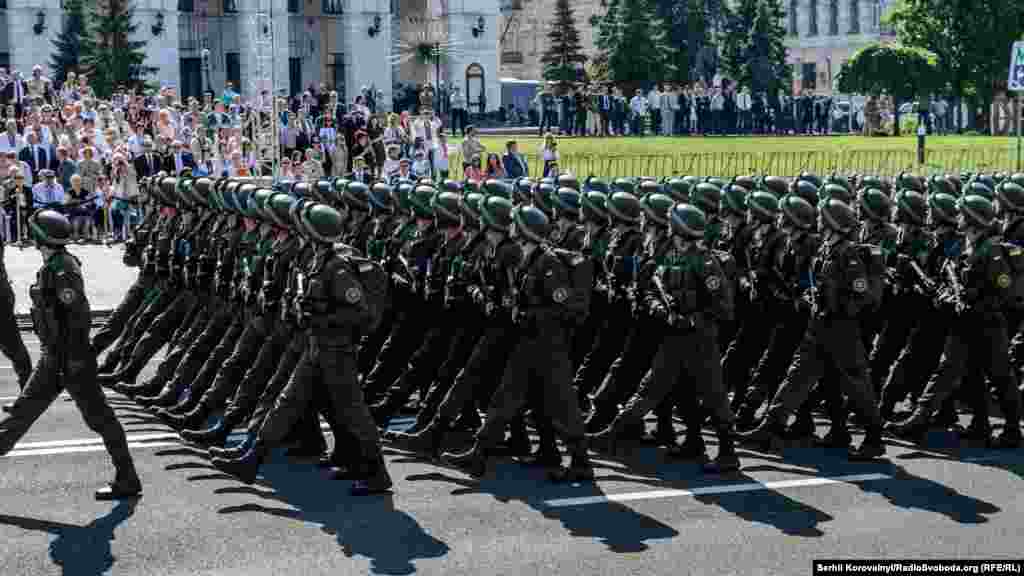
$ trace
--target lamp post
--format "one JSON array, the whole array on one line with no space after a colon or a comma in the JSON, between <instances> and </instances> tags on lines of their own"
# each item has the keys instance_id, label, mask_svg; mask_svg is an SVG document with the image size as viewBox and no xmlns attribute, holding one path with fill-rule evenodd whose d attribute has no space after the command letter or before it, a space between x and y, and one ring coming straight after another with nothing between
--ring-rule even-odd
<instances>
[{"instance_id":1,"label":"lamp post","mask_svg":"<svg viewBox=\"0 0 1024 576\"><path fill-rule=\"evenodd\" d=\"M212 85L210 79L210 50L206 48L201 50L202 65L205 78L206 90L208 92L212 92Z\"/></svg>"}]
</instances>

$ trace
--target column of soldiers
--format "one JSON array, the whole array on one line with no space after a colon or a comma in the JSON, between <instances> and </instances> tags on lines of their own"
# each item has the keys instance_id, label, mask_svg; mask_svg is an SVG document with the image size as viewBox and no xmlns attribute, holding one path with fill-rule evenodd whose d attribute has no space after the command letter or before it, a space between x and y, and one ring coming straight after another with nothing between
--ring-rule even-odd
<instances>
[{"instance_id":1,"label":"column of soldiers","mask_svg":"<svg viewBox=\"0 0 1024 576\"><path fill-rule=\"evenodd\" d=\"M250 483L273 448L288 445L291 458L313 458L335 478L353 480L353 494L376 494L392 486L380 449L381 440L484 476L493 457L506 454L547 469L555 482L591 479L590 450L621 454L644 440L669 447L670 457L698 461L709 474L738 470L737 442L772 450L797 441L845 449L854 461L884 456L883 432L922 442L931 426L955 426L959 401L973 413L964 439L997 448L1019 448L1021 411L1016 374L1024 360L1024 247L1024 175L989 175L820 178L807 172L797 177L673 178L558 180L375 184L336 179L305 183L155 177L145 182L156 205L125 250L125 264L139 268L138 279L91 345L101 362L99 381L151 409L192 444L208 447L215 466ZM411 407L417 414L410 430L383 432L392 418ZM997 436L990 425L990 394L994 394L1006 424ZM826 437L816 438L813 414L822 409L832 424ZM718 438L717 455L709 459L702 432L706 423ZM149 379L138 377L162 347L168 350ZM646 438L643 418L652 410L657 417L653 434ZM320 425L321 415L334 434L330 453ZM242 443L224 447L236 428L246 431ZM850 450L853 429L864 429L864 441ZM679 444L674 415L684 422L684 441ZM564 467L559 438L571 458ZM909 398L913 411L895 411Z\"/></svg>"}]
</instances>

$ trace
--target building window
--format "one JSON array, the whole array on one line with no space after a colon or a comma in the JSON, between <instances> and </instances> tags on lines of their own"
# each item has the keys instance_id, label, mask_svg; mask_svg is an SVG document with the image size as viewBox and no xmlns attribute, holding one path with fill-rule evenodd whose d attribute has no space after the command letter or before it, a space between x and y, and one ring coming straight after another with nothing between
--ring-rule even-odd
<instances>
[{"instance_id":1,"label":"building window","mask_svg":"<svg viewBox=\"0 0 1024 576\"><path fill-rule=\"evenodd\" d=\"M817 0L809 0L809 23L808 36L818 36L818 4Z\"/></svg>"},{"instance_id":2,"label":"building window","mask_svg":"<svg viewBox=\"0 0 1024 576\"><path fill-rule=\"evenodd\" d=\"M288 12L291 13L296 14L300 13L301 9L301 4L300 0L288 0Z\"/></svg>"},{"instance_id":3,"label":"building window","mask_svg":"<svg viewBox=\"0 0 1024 576\"><path fill-rule=\"evenodd\" d=\"M223 10L225 14L230 14L238 12L237 4L237 0L224 0L223 6L224 10Z\"/></svg>"},{"instance_id":4,"label":"building window","mask_svg":"<svg viewBox=\"0 0 1024 576\"><path fill-rule=\"evenodd\" d=\"M7 8L7 1L5 0L0 0L0 10L6 10Z\"/></svg>"},{"instance_id":5,"label":"building window","mask_svg":"<svg viewBox=\"0 0 1024 576\"><path fill-rule=\"evenodd\" d=\"M838 0L830 0L829 7L829 33L831 36L835 36L839 34L839 11Z\"/></svg>"},{"instance_id":6,"label":"building window","mask_svg":"<svg viewBox=\"0 0 1024 576\"><path fill-rule=\"evenodd\" d=\"M346 102L345 91L345 74L344 53L333 53L329 55L328 69L331 82L331 89L337 92L338 96L338 101L342 103Z\"/></svg>"},{"instance_id":7,"label":"building window","mask_svg":"<svg viewBox=\"0 0 1024 576\"><path fill-rule=\"evenodd\" d=\"M0 52L0 68L5 70L10 71L10 66L11 60L10 53L6 52Z\"/></svg>"},{"instance_id":8,"label":"building window","mask_svg":"<svg viewBox=\"0 0 1024 576\"><path fill-rule=\"evenodd\" d=\"M240 54L235 52L225 54L226 61L225 65L227 81L232 82L235 91L239 94L243 94L243 88L241 84L240 65Z\"/></svg>"},{"instance_id":9,"label":"building window","mask_svg":"<svg viewBox=\"0 0 1024 576\"><path fill-rule=\"evenodd\" d=\"M850 0L849 5L849 17L850 21L849 32L851 34L860 34L860 21L859 0Z\"/></svg>"},{"instance_id":10,"label":"building window","mask_svg":"<svg viewBox=\"0 0 1024 576\"><path fill-rule=\"evenodd\" d=\"M177 8L179 12L190 13L194 13L194 0L178 0L178 8Z\"/></svg>"},{"instance_id":11,"label":"building window","mask_svg":"<svg viewBox=\"0 0 1024 576\"><path fill-rule=\"evenodd\" d=\"M798 0L791 0L788 14L789 26L789 35L794 36L799 36L798 25Z\"/></svg>"},{"instance_id":12,"label":"building window","mask_svg":"<svg viewBox=\"0 0 1024 576\"><path fill-rule=\"evenodd\" d=\"M342 0L322 0L322 10L323 14L334 15L338 15L343 13L344 1Z\"/></svg>"},{"instance_id":13,"label":"building window","mask_svg":"<svg viewBox=\"0 0 1024 576\"><path fill-rule=\"evenodd\" d=\"M465 92L469 111L481 114L485 112L486 108L485 83L485 75L483 67L476 62L467 67L465 76L466 84Z\"/></svg>"},{"instance_id":14,"label":"building window","mask_svg":"<svg viewBox=\"0 0 1024 576\"><path fill-rule=\"evenodd\" d=\"M812 62L802 64L801 83L801 88L807 90L814 90L816 86L817 75L816 68L816 63Z\"/></svg>"},{"instance_id":15,"label":"building window","mask_svg":"<svg viewBox=\"0 0 1024 576\"><path fill-rule=\"evenodd\" d=\"M289 78L290 96L294 97L302 92L302 58L289 58Z\"/></svg>"},{"instance_id":16,"label":"building window","mask_svg":"<svg viewBox=\"0 0 1024 576\"><path fill-rule=\"evenodd\" d=\"M201 58L181 58L180 61L180 96L184 99L190 97L200 98L202 93L203 85L201 62Z\"/></svg>"}]
</instances>

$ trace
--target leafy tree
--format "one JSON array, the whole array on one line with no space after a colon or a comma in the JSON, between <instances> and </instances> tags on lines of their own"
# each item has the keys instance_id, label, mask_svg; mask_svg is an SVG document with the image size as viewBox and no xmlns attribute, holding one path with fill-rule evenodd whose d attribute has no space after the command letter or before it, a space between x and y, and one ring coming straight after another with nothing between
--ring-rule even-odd
<instances>
[{"instance_id":1,"label":"leafy tree","mask_svg":"<svg viewBox=\"0 0 1024 576\"><path fill-rule=\"evenodd\" d=\"M751 80L750 89L755 92L765 92L774 95L792 85L793 71L792 65L787 61L787 48L785 42L786 31L783 24L785 13L780 0L760 0L750 36L749 55L749 75Z\"/></svg>"},{"instance_id":2,"label":"leafy tree","mask_svg":"<svg viewBox=\"0 0 1024 576\"><path fill-rule=\"evenodd\" d=\"M115 89L122 85L130 89L136 88L143 89L147 87L146 76L156 72L157 68L145 65L145 41L130 40L139 26L134 21L134 8L129 0L98 0L93 7L88 29L91 37L91 49L82 62L95 92L101 98L109 97Z\"/></svg>"},{"instance_id":3,"label":"leafy tree","mask_svg":"<svg viewBox=\"0 0 1024 576\"><path fill-rule=\"evenodd\" d=\"M83 58L88 52L90 48L90 42L87 34L84 4L83 0L65 0L64 8L66 16L63 23L62 31L53 42L56 51L51 57L50 67L55 71L56 86L63 84L67 77L68 72L78 72Z\"/></svg>"},{"instance_id":4,"label":"leafy tree","mask_svg":"<svg viewBox=\"0 0 1024 576\"><path fill-rule=\"evenodd\" d=\"M666 57L670 49L666 42L665 22L654 12L651 0L610 0L606 14L599 19L599 30L597 44L601 56L606 63L610 79L615 83L627 85L629 89L647 86L654 82L665 78L672 69Z\"/></svg>"},{"instance_id":5,"label":"leafy tree","mask_svg":"<svg viewBox=\"0 0 1024 576\"><path fill-rule=\"evenodd\" d=\"M721 42L721 62L724 73L741 86L751 87L752 77L750 63L752 43L751 32L758 14L758 0L739 0L733 9L727 15Z\"/></svg>"},{"instance_id":6,"label":"leafy tree","mask_svg":"<svg viewBox=\"0 0 1024 576\"><path fill-rule=\"evenodd\" d=\"M899 108L900 104L931 93L941 82L942 77L937 64L937 57L926 50L899 45L873 44L863 48L854 54L851 59L842 66L838 76L840 92L876 95L887 94L892 97L895 110L894 134L899 136Z\"/></svg>"},{"instance_id":7,"label":"leafy tree","mask_svg":"<svg viewBox=\"0 0 1024 576\"><path fill-rule=\"evenodd\" d=\"M540 61L544 65L543 76L546 80L558 82L564 86L577 80L577 65L586 63L587 58L583 52L582 44L575 20L575 16L569 0L557 0L555 8L555 18L548 33L548 46Z\"/></svg>"},{"instance_id":8,"label":"leafy tree","mask_svg":"<svg viewBox=\"0 0 1024 576\"><path fill-rule=\"evenodd\" d=\"M1009 46L1024 27L1024 5L1016 0L987 0L981 3L971 0L902 0L886 18L894 27L901 43L926 49L936 55L938 68L949 81L949 90L954 97L971 99L985 111L982 125L987 127L988 104L997 90L1005 86L1009 61Z\"/></svg>"}]
</instances>

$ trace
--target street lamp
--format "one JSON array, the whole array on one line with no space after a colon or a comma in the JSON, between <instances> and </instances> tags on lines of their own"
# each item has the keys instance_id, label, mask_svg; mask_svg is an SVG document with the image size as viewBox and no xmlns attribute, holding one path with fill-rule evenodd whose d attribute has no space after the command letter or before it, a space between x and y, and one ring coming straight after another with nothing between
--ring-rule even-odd
<instances>
[{"instance_id":1,"label":"street lamp","mask_svg":"<svg viewBox=\"0 0 1024 576\"><path fill-rule=\"evenodd\" d=\"M202 64L205 77L206 85L206 92L212 92L212 87L210 79L210 49L204 48L201 52Z\"/></svg>"}]
</instances>

